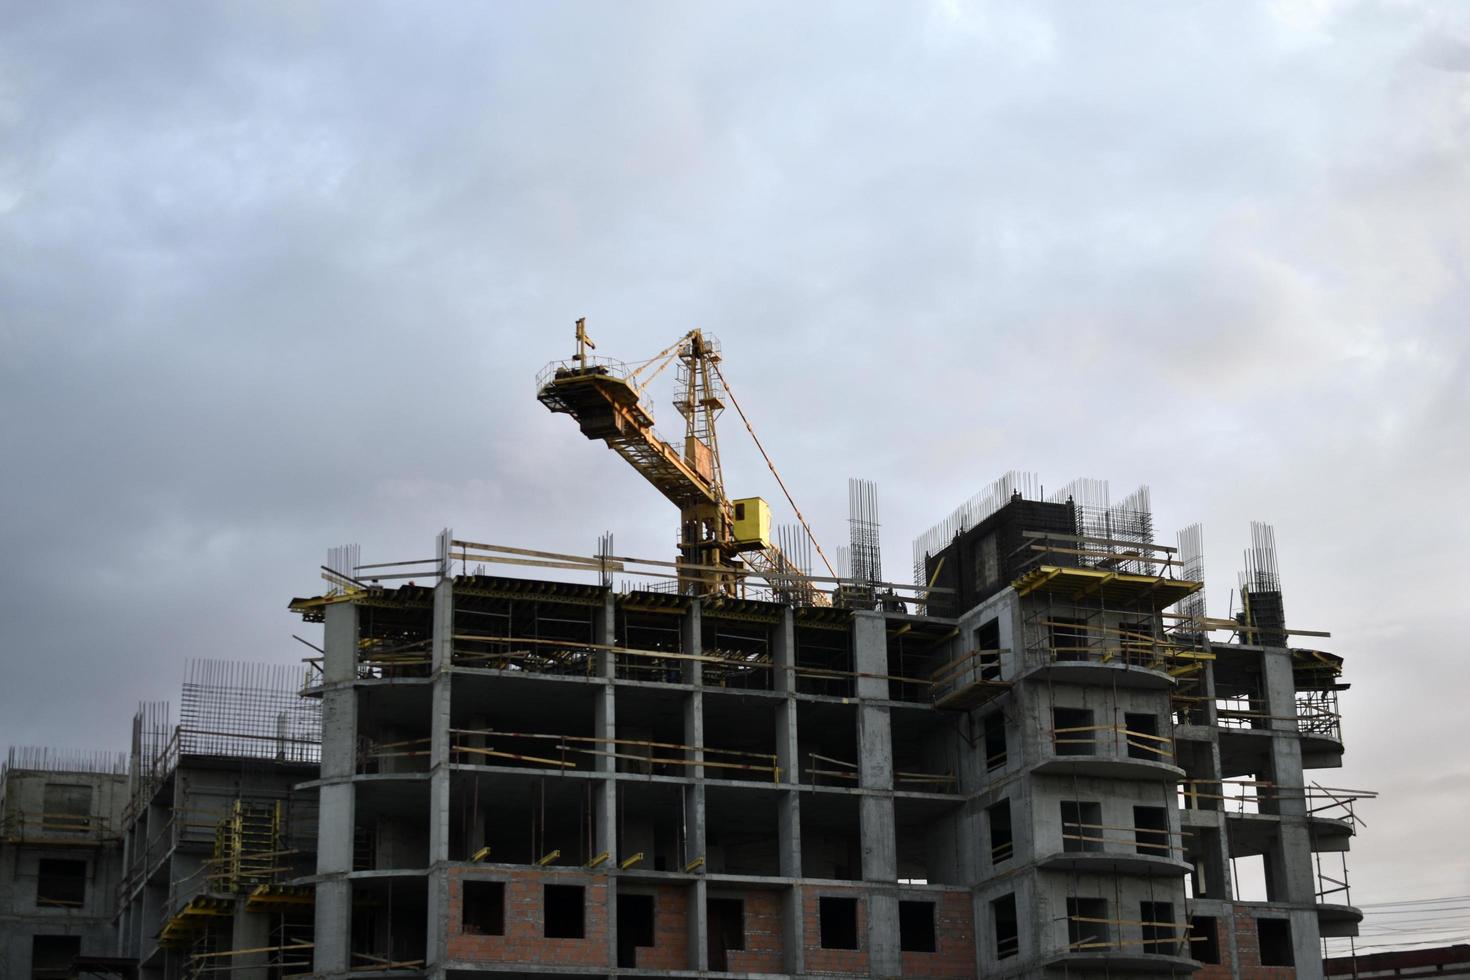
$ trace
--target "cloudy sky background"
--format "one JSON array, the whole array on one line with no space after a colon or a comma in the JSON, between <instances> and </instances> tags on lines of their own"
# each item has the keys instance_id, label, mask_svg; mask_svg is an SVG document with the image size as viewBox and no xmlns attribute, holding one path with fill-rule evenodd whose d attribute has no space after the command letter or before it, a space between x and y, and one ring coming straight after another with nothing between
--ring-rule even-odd
<instances>
[{"instance_id":1,"label":"cloudy sky background","mask_svg":"<svg viewBox=\"0 0 1470 980\"><path fill-rule=\"evenodd\" d=\"M1470 184L1470 11L1458 4L1319 2L1139 4L396 5L6 4L0 41L0 743L122 748L138 700L176 697L187 658L297 661L286 600L315 590L327 546L357 541L366 561L428 557L440 526L480 540L586 553L611 529L623 554L668 558L675 514L629 467L533 400L537 369L570 353L572 320L585 315L603 354L646 358L695 325L724 341L726 374L829 552L845 538L846 477L879 482L888 577L906 579L910 540L1006 469L1033 470L1053 489L1079 475L1110 479L1115 497L1150 484L1160 532L1203 521L1212 613L1225 614L1252 518L1275 523L1291 625L1334 632L1324 646L1347 657L1346 766L1322 782L1378 790L1350 859L1357 904L1457 895L1443 936L1470 935L1464 556L1467 540ZM780 497L733 415L722 440L731 491ZM1423 938L1417 917L1380 916L1363 945Z\"/></svg>"}]
</instances>

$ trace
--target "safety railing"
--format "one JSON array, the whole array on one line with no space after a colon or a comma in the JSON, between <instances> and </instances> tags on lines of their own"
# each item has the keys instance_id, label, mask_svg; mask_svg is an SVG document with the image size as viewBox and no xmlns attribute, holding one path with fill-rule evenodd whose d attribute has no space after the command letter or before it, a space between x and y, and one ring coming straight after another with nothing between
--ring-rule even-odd
<instances>
[{"instance_id":1,"label":"safety railing","mask_svg":"<svg viewBox=\"0 0 1470 980\"><path fill-rule=\"evenodd\" d=\"M1063 853L1139 854L1167 858L1176 856L1182 849L1183 832L1163 827L1152 827L1139 825L1119 826L1063 819L1062 826Z\"/></svg>"},{"instance_id":2,"label":"safety railing","mask_svg":"<svg viewBox=\"0 0 1470 980\"><path fill-rule=\"evenodd\" d=\"M803 771L807 782L814 786L827 785L854 786L860 784L860 771L857 763L839 759L815 752L806 752L805 757L807 764ZM934 773L894 770L894 789L941 793L958 793L958 777L954 772Z\"/></svg>"},{"instance_id":3,"label":"safety railing","mask_svg":"<svg viewBox=\"0 0 1470 980\"><path fill-rule=\"evenodd\" d=\"M1115 752L1113 756L1102 756L1106 758L1143 758L1149 761L1172 763L1174 759L1173 738L1152 733L1131 730L1122 724L1056 727L1052 731L1053 753L1061 757L1093 757L1101 755L1098 748L1111 742Z\"/></svg>"},{"instance_id":4,"label":"safety railing","mask_svg":"<svg viewBox=\"0 0 1470 980\"><path fill-rule=\"evenodd\" d=\"M101 815L52 813L14 809L6 812L0 819L0 838L13 843L43 842L70 843L98 842L115 839L120 835L109 816Z\"/></svg>"},{"instance_id":5,"label":"safety railing","mask_svg":"<svg viewBox=\"0 0 1470 980\"><path fill-rule=\"evenodd\" d=\"M1126 919L1078 913L1064 916L1068 929L1068 943L1060 952L1073 953L1132 952L1188 957L1188 930L1185 923L1172 920Z\"/></svg>"},{"instance_id":6,"label":"safety railing","mask_svg":"<svg viewBox=\"0 0 1470 980\"><path fill-rule=\"evenodd\" d=\"M1002 678L1002 658L1011 651L998 649L976 649L942 665L930 674L928 685L930 700L937 705L950 704L959 701L978 703L1001 693L1011 685Z\"/></svg>"},{"instance_id":7,"label":"safety railing","mask_svg":"<svg viewBox=\"0 0 1470 980\"><path fill-rule=\"evenodd\" d=\"M1304 690L1295 692L1296 717L1297 729L1301 734L1342 742L1341 717L1338 707L1337 690Z\"/></svg>"},{"instance_id":8,"label":"safety railing","mask_svg":"<svg viewBox=\"0 0 1470 980\"><path fill-rule=\"evenodd\" d=\"M693 770L702 767L711 778L757 779L779 782L782 771L774 754L642 739L606 738L545 733L510 732L492 729L451 729L451 760L462 764L511 765L564 770L591 769L597 758L609 758L632 767L645 767L651 774L655 768L670 774L694 775Z\"/></svg>"}]
</instances>

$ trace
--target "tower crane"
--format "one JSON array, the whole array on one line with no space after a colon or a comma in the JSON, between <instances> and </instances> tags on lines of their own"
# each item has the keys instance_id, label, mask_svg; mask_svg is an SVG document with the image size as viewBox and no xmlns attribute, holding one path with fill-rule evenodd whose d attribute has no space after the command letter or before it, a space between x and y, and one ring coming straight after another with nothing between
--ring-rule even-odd
<instances>
[{"instance_id":1,"label":"tower crane","mask_svg":"<svg viewBox=\"0 0 1470 980\"><path fill-rule=\"evenodd\" d=\"M588 439L601 440L631 464L650 483L679 508L678 583L681 592L700 595L737 595L748 568L766 579L774 591L801 605L830 605L830 600L771 540L770 507L760 497L729 499L724 487L716 425L730 395L720 366L721 352L718 340L695 328L651 358L631 369L619 362L587 353L596 349L583 318L576 321L576 352L570 360L550 363L537 379L537 398L553 412L570 414ZM675 406L686 423L682 451L656 434L652 410L643 397L650 383L672 363L678 363ZM733 403L759 447L759 440L737 403ZM796 511L809 537L811 529ZM767 455L767 464L780 480Z\"/></svg>"}]
</instances>

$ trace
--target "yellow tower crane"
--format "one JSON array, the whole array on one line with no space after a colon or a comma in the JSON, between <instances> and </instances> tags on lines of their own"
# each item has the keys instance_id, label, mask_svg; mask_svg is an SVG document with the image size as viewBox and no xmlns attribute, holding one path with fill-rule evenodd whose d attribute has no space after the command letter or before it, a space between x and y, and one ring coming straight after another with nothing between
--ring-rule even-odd
<instances>
[{"instance_id":1,"label":"yellow tower crane","mask_svg":"<svg viewBox=\"0 0 1470 980\"><path fill-rule=\"evenodd\" d=\"M552 362L537 379L538 400L554 412L572 415L587 438L604 441L680 509L677 564L680 592L701 595L737 595L746 572L741 562L766 579L774 591L800 604L827 605L831 601L771 540L770 508L760 497L729 499L724 488L716 426L729 397L785 493L786 488L724 380L719 342L695 328L653 357L630 369L623 363L588 354L597 345L587 336L585 318L576 321L576 352L569 361ZM655 433L653 413L642 397L651 382L671 363L678 363L675 406L686 423L682 452ZM812 537L817 552L831 572L830 564ZM810 537L810 528L797 509L796 514Z\"/></svg>"}]
</instances>

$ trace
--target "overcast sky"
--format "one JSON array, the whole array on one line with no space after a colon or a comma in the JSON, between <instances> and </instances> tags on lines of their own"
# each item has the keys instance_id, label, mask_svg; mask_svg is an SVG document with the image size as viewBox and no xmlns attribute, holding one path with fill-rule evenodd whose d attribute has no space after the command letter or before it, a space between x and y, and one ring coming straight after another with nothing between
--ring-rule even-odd
<instances>
[{"instance_id":1,"label":"overcast sky","mask_svg":"<svg viewBox=\"0 0 1470 980\"><path fill-rule=\"evenodd\" d=\"M1470 204L1470 7L1416 2L862 4L55 4L0 2L0 743L122 748L138 700L176 697L187 658L296 661L288 598L315 592L327 546L359 541L366 561L429 557L439 527L476 539L588 554L606 529L624 554L669 558L676 515L625 463L534 401L535 372L571 352L572 320L585 315L602 354L646 358L695 325L723 340L726 374L829 553L844 539L847 476L878 481L888 577L907 578L910 540L1006 469L1034 470L1050 489L1081 475L1109 479L1115 497L1148 483L1161 533L1203 521L1212 613L1226 614L1252 518L1275 523L1290 624L1334 633L1323 645L1347 658L1346 765L1322 783L1378 790L1349 862L1356 903L1470 894L1465 624L1470 338L1466 315ZM724 429L726 483L735 495L780 495L732 414ZM661 423L678 421L662 392Z\"/></svg>"}]
</instances>

